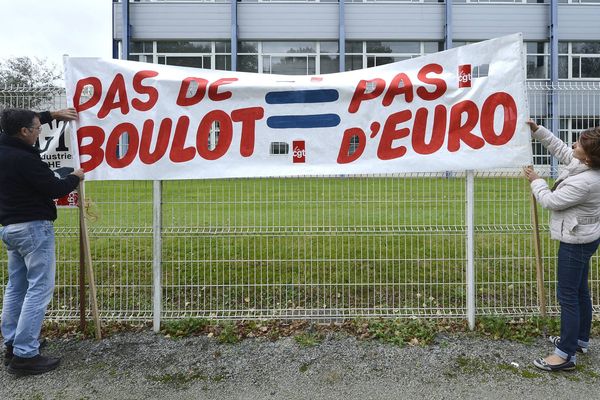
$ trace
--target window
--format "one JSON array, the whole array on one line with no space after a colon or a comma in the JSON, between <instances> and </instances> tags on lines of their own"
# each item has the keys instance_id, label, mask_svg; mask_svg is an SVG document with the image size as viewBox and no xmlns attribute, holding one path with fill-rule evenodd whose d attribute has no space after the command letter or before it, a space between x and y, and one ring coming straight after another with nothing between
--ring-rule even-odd
<instances>
[{"instance_id":1,"label":"window","mask_svg":"<svg viewBox=\"0 0 600 400\"><path fill-rule=\"evenodd\" d=\"M230 41L148 41L130 42L130 60L188 67L211 69L231 70L231 50Z\"/></svg>"},{"instance_id":2,"label":"window","mask_svg":"<svg viewBox=\"0 0 600 400\"><path fill-rule=\"evenodd\" d=\"M324 41L320 42L314 41L264 41L262 42L240 42L238 46L238 70L244 72L257 72L273 74L296 75L312 75L339 72L339 50L337 41Z\"/></svg>"},{"instance_id":3,"label":"window","mask_svg":"<svg viewBox=\"0 0 600 400\"><path fill-rule=\"evenodd\" d=\"M527 79L548 79L549 75L549 61L548 42L525 42L527 56L526 60L527 66Z\"/></svg>"},{"instance_id":4,"label":"window","mask_svg":"<svg viewBox=\"0 0 600 400\"><path fill-rule=\"evenodd\" d=\"M559 42L559 79L570 79L593 80L600 79L600 42Z\"/></svg>"},{"instance_id":5,"label":"window","mask_svg":"<svg viewBox=\"0 0 600 400\"><path fill-rule=\"evenodd\" d=\"M345 65L347 71L383 65L412 58L439 51L443 49L443 43L439 42L397 41L346 41L346 56Z\"/></svg>"}]
</instances>

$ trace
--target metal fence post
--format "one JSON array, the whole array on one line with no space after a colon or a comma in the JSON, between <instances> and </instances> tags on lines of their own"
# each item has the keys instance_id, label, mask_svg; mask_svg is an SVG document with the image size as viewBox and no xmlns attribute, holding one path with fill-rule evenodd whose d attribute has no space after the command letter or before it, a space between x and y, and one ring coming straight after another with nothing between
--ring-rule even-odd
<instances>
[{"instance_id":1,"label":"metal fence post","mask_svg":"<svg viewBox=\"0 0 600 400\"><path fill-rule=\"evenodd\" d=\"M466 245L466 257L467 261L466 266L467 302L467 318L469 327L472 331L475 327L475 285L474 262L474 172L470 170L466 172L466 222L467 226Z\"/></svg>"},{"instance_id":2,"label":"metal fence post","mask_svg":"<svg viewBox=\"0 0 600 400\"><path fill-rule=\"evenodd\" d=\"M152 263L153 267L153 332L160 332L162 294L161 266L162 262L162 212L161 208L162 202L162 181L153 181L153 259Z\"/></svg>"}]
</instances>

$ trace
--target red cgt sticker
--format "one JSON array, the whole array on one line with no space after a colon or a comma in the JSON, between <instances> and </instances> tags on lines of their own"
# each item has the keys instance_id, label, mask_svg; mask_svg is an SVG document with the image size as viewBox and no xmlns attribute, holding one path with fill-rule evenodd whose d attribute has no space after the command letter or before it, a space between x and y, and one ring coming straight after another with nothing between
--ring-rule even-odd
<instances>
[{"instance_id":1,"label":"red cgt sticker","mask_svg":"<svg viewBox=\"0 0 600 400\"><path fill-rule=\"evenodd\" d=\"M458 76L459 88L466 87L471 87L472 71L470 63L465 65L459 65L458 70Z\"/></svg>"},{"instance_id":2,"label":"red cgt sticker","mask_svg":"<svg viewBox=\"0 0 600 400\"><path fill-rule=\"evenodd\" d=\"M293 141L292 144L293 150L292 155L293 159L293 163L305 163L306 159L305 141Z\"/></svg>"}]
</instances>

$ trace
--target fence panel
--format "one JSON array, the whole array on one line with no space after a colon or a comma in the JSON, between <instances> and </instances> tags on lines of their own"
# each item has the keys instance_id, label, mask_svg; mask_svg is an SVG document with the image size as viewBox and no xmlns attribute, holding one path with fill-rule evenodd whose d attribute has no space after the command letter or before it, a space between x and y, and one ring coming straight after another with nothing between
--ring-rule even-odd
<instances>
[{"instance_id":1,"label":"fence panel","mask_svg":"<svg viewBox=\"0 0 600 400\"><path fill-rule=\"evenodd\" d=\"M406 175L228 179L163 181L162 216L162 318L202 317L227 319L278 318L323 319L366 316L464 317L466 313L466 181L463 174L410 174ZM538 313L529 188L520 170L478 171L475 175L475 266L477 314L530 315ZM89 229L101 318L116 320L152 320L152 181L87 182ZM51 318L65 320L78 318L78 285L79 251L77 210L60 209L56 225L57 241L57 287L48 312ZM569 142L584 128L600 123L596 105L600 104L600 83L565 83L553 88L559 93L560 137ZM40 109L54 109L66 106L62 88L0 88L0 107L13 106ZM539 210L548 310L552 313L559 311L555 296L555 260L557 245L548 238L548 212ZM529 83L529 100L532 117L548 126L549 84ZM550 158L538 145L534 145L534 162L545 177L550 178ZM600 280L597 256L593 260L590 284L597 311ZM6 282L6 251L0 252L0 293Z\"/></svg>"}]
</instances>

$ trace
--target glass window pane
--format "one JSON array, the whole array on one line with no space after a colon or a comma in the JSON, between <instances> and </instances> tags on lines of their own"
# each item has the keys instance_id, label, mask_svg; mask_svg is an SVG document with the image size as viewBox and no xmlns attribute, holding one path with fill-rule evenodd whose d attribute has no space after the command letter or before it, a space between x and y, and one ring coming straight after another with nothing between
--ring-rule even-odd
<instances>
[{"instance_id":1,"label":"glass window pane","mask_svg":"<svg viewBox=\"0 0 600 400\"><path fill-rule=\"evenodd\" d=\"M581 57L581 78L600 78L600 58Z\"/></svg>"},{"instance_id":2,"label":"glass window pane","mask_svg":"<svg viewBox=\"0 0 600 400\"><path fill-rule=\"evenodd\" d=\"M220 70L227 70L227 71L231 70L231 62L230 64L231 56L229 55L216 55L215 58L215 69Z\"/></svg>"},{"instance_id":3,"label":"glass window pane","mask_svg":"<svg viewBox=\"0 0 600 400\"><path fill-rule=\"evenodd\" d=\"M527 78L534 79L545 79L547 76L547 56L527 56Z\"/></svg>"},{"instance_id":4,"label":"glass window pane","mask_svg":"<svg viewBox=\"0 0 600 400\"><path fill-rule=\"evenodd\" d=\"M320 49L321 53L338 53L339 51L339 43L335 41L323 41L325 42L320 42Z\"/></svg>"},{"instance_id":5,"label":"glass window pane","mask_svg":"<svg viewBox=\"0 0 600 400\"><path fill-rule=\"evenodd\" d=\"M348 71L360 69L364 68L363 67L363 65L362 56L354 55L356 56L349 56L347 55L345 59L345 70Z\"/></svg>"},{"instance_id":6,"label":"glass window pane","mask_svg":"<svg viewBox=\"0 0 600 400\"><path fill-rule=\"evenodd\" d=\"M527 54L536 54L538 53L538 49L537 42L525 42L526 50Z\"/></svg>"},{"instance_id":7,"label":"glass window pane","mask_svg":"<svg viewBox=\"0 0 600 400\"><path fill-rule=\"evenodd\" d=\"M346 53L355 53L362 54L363 50L362 51L363 48L362 41L346 41L345 43L345 47Z\"/></svg>"},{"instance_id":8,"label":"glass window pane","mask_svg":"<svg viewBox=\"0 0 600 400\"><path fill-rule=\"evenodd\" d=\"M560 54L567 54L568 52L568 42L559 42L558 45L558 50Z\"/></svg>"},{"instance_id":9,"label":"glass window pane","mask_svg":"<svg viewBox=\"0 0 600 400\"><path fill-rule=\"evenodd\" d=\"M258 53L258 42L252 42L240 41L242 42L238 42L238 54L245 53Z\"/></svg>"},{"instance_id":10,"label":"glass window pane","mask_svg":"<svg viewBox=\"0 0 600 400\"><path fill-rule=\"evenodd\" d=\"M453 41L452 44L453 48L460 47L469 44L469 42L463 41Z\"/></svg>"},{"instance_id":11,"label":"glass window pane","mask_svg":"<svg viewBox=\"0 0 600 400\"><path fill-rule=\"evenodd\" d=\"M424 42L424 51L426 54L433 53L444 50L444 46L443 42Z\"/></svg>"},{"instance_id":12,"label":"glass window pane","mask_svg":"<svg viewBox=\"0 0 600 400\"><path fill-rule=\"evenodd\" d=\"M566 56L559 56L559 79L568 79L568 57Z\"/></svg>"},{"instance_id":13,"label":"glass window pane","mask_svg":"<svg viewBox=\"0 0 600 400\"><path fill-rule=\"evenodd\" d=\"M300 75L315 74L315 56L308 57L304 56L298 57L291 57L265 56L264 59L270 58L270 72L269 70L269 66L263 64L263 72L267 73L269 72L273 74L296 75Z\"/></svg>"},{"instance_id":14,"label":"glass window pane","mask_svg":"<svg viewBox=\"0 0 600 400\"><path fill-rule=\"evenodd\" d=\"M158 41L157 44L157 51L161 53L212 53L212 47L210 42L188 41Z\"/></svg>"},{"instance_id":15,"label":"glass window pane","mask_svg":"<svg viewBox=\"0 0 600 400\"><path fill-rule=\"evenodd\" d=\"M152 53L153 51L153 42L151 41L131 41L129 45L130 49L130 53Z\"/></svg>"},{"instance_id":16,"label":"glass window pane","mask_svg":"<svg viewBox=\"0 0 600 400\"><path fill-rule=\"evenodd\" d=\"M572 54L600 54L600 42L572 42Z\"/></svg>"},{"instance_id":17,"label":"glass window pane","mask_svg":"<svg viewBox=\"0 0 600 400\"><path fill-rule=\"evenodd\" d=\"M205 68L210 69L210 57L206 61L206 57L166 57L166 64L169 65L188 67L201 68Z\"/></svg>"},{"instance_id":18,"label":"glass window pane","mask_svg":"<svg viewBox=\"0 0 600 400\"><path fill-rule=\"evenodd\" d=\"M215 42L215 52L218 53L230 53L231 51L231 42L227 41L219 41Z\"/></svg>"},{"instance_id":19,"label":"glass window pane","mask_svg":"<svg viewBox=\"0 0 600 400\"><path fill-rule=\"evenodd\" d=\"M580 78L580 58L578 57L573 57L572 60L572 78Z\"/></svg>"},{"instance_id":20,"label":"glass window pane","mask_svg":"<svg viewBox=\"0 0 600 400\"><path fill-rule=\"evenodd\" d=\"M420 54L420 42L410 42L388 41L367 41L367 53L413 53Z\"/></svg>"},{"instance_id":21,"label":"glass window pane","mask_svg":"<svg viewBox=\"0 0 600 400\"><path fill-rule=\"evenodd\" d=\"M316 53L316 42L274 42L265 41L263 44L263 53Z\"/></svg>"},{"instance_id":22,"label":"glass window pane","mask_svg":"<svg viewBox=\"0 0 600 400\"><path fill-rule=\"evenodd\" d=\"M339 72L339 56L325 56L325 55L320 57L320 74L334 73Z\"/></svg>"},{"instance_id":23,"label":"glass window pane","mask_svg":"<svg viewBox=\"0 0 600 400\"><path fill-rule=\"evenodd\" d=\"M258 73L258 55L238 55L237 60L237 70L241 72L251 72Z\"/></svg>"}]
</instances>

